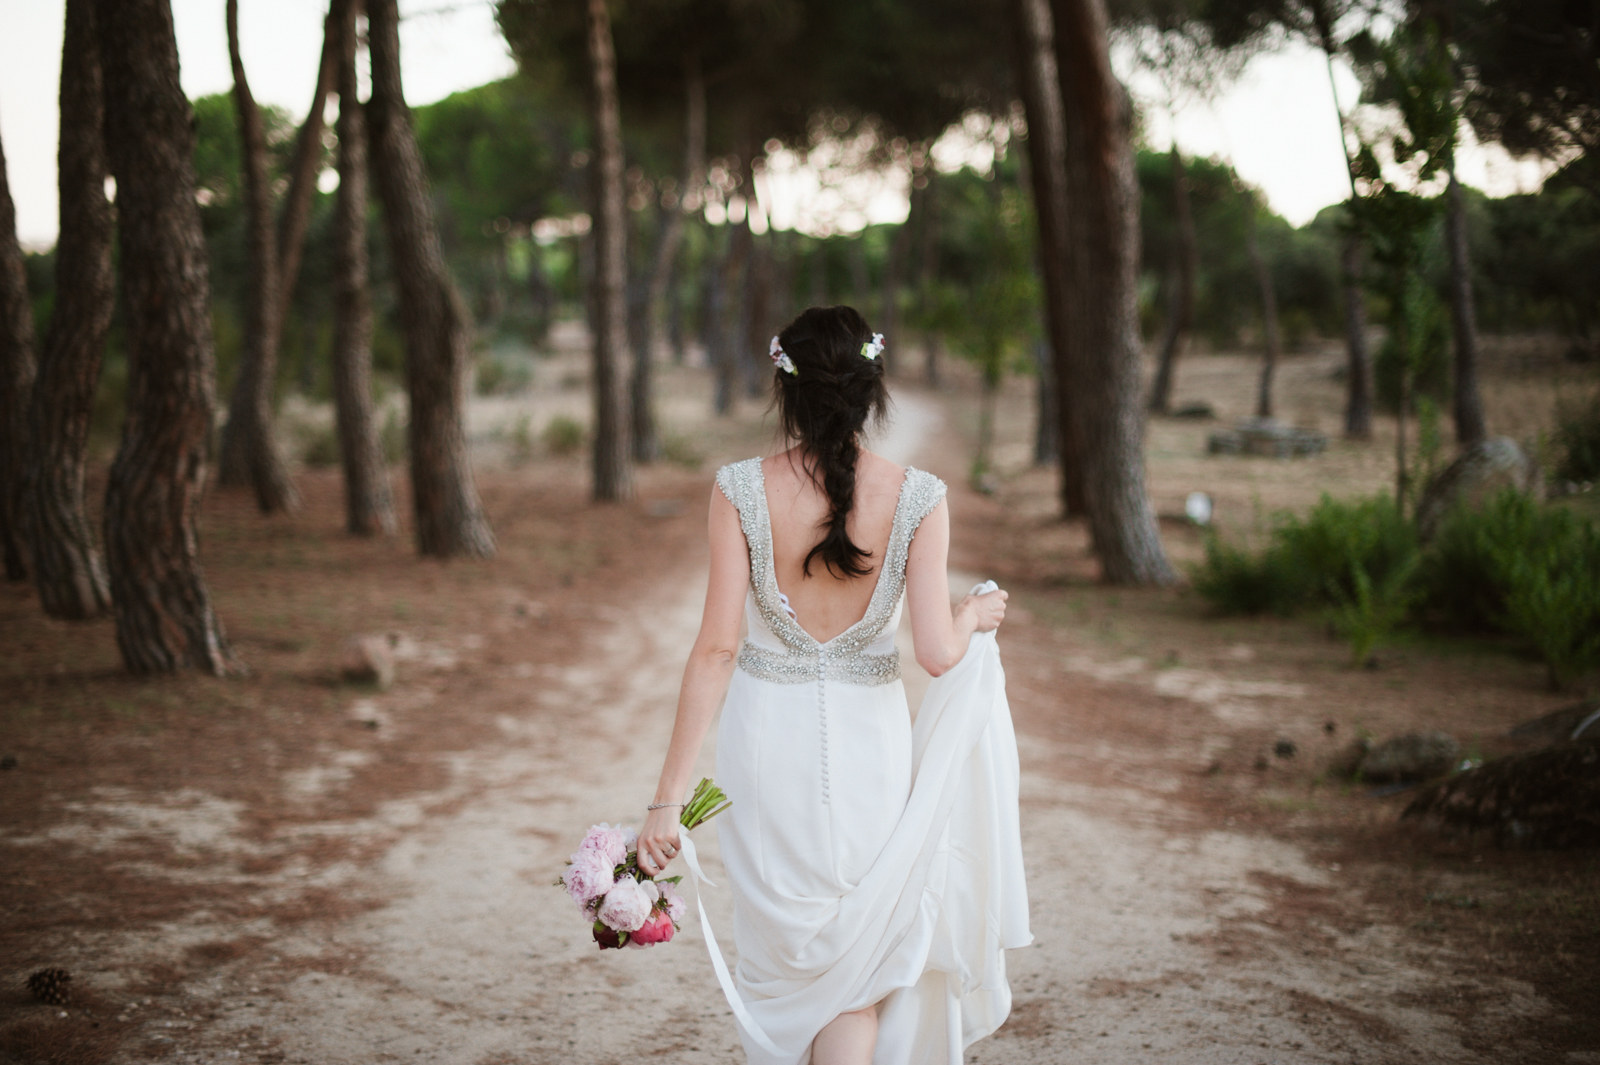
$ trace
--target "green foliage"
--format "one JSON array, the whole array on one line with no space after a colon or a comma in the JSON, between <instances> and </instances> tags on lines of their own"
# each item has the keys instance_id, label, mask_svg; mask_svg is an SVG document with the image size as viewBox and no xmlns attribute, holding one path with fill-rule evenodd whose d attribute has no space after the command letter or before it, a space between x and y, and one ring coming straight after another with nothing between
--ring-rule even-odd
<instances>
[{"instance_id":1,"label":"green foliage","mask_svg":"<svg viewBox=\"0 0 1600 1065\"><path fill-rule=\"evenodd\" d=\"M1560 479L1573 482L1589 482L1600 481L1600 392L1586 404L1575 406L1561 411L1554 441L1559 457L1554 473Z\"/></svg>"},{"instance_id":2,"label":"green foliage","mask_svg":"<svg viewBox=\"0 0 1600 1065\"><path fill-rule=\"evenodd\" d=\"M1205 562L1193 568L1191 575L1195 590L1218 611L1225 614L1260 614L1270 612L1288 615L1296 609L1304 584L1290 567L1285 553L1280 550L1268 550L1257 553L1226 543L1213 531L1205 540Z\"/></svg>"},{"instance_id":3,"label":"green foliage","mask_svg":"<svg viewBox=\"0 0 1600 1065\"><path fill-rule=\"evenodd\" d=\"M1431 542L1419 575L1424 608L1447 624L1483 631L1498 630L1504 618L1512 583L1511 560L1518 553L1529 550L1541 551L1550 535L1551 512L1540 507L1531 497L1509 488L1488 501L1480 510L1461 506L1446 516Z\"/></svg>"},{"instance_id":4,"label":"green foliage","mask_svg":"<svg viewBox=\"0 0 1600 1065\"><path fill-rule=\"evenodd\" d=\"M1419 398L1425 397L1437 403L1448 402L1451 396L1452 359L1450 326L1444 305L1429 287L1418 285L1415 289L1416 303L1408 336L1411 350L1411 378L1409 387L1414 405ZM1378 403L1383 410L1393 412L1399 409L1402 372L1406 364L1406 356L1401 350L1401 331L1391 329L1381 344L1373 365Z\"/></svg>"},{"instance_id":5,"label":"green foliage","mask_svg":"<svg viewBox=\"0 0 1600 1065\"><path fill-rule=\"evenodd\" d=\"M1348 578L1352 591L1345 593L1338 582L1330 583L1330 594L1334 601L1329 615L1336 632L1351 643L1352 664L1361 665L1368 662L1376 646L1390 637L1409 611L1416 595L1411 579L1417 567L1418 555L1412 554L1375 580L1359 561L1352 557L1348 568Z\"/></svg>"},{"instance_id":6,"label":"green foliage","mask_svg":"<svg viewBox=\"0 0 1600 1065\"><path fill-rule=\"evenodd\" d=\"M563 415L556 415L546 425L542 434L543 443L551 453L560 456L565 456L573 454L583 447L589 433L582 423Z\"/></svg>"},{"instance_id":7,"label":"green foliage","mask_svg":"<svg viewBox=\"0 0 1600 1065\"><path fill-rule=\"evenodd\" d=\"M1532 643L1548 666L1551 688L1559 690L1582 673L1600 664L1600 535L1590 523L1579 525L1569 512L1557 510L1549 513L1566 517L1558 532L1533 549L1517 553L1507 560L1510 590L1506 603L1505 628Z\"/></svg>"},{"instance_id":8,"label":"green foliage","mask_svg":"<svg viewBox=\"0 0 1600 1065\"><path fill-rule=\"evenodd\" d=\"M1275 544L1286 554L1286 564L1305 582L1301 600L1310 605L1335 604L1351 600L1359 596L1358 570L1375 588L1388 588L1397 573L1410 572L1418 549L1416 534L1387 494L1350 501L1336 500L1325 494L1304 520L1285 517L1274 533Z\"/></svg>"}]
</instances>

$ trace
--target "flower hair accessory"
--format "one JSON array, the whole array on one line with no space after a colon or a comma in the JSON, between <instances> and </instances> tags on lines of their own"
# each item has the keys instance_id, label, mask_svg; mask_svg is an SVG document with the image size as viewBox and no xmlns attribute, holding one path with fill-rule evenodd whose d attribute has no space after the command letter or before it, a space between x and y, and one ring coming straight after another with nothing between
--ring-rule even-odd
<instances>
[{"instance_id":1,"label":"flower hair accessory","mask_svg":"<svg viewBox=\"0 0 1600 1065\"><path fill-rule=\"evenodd\" d=\"M798 376L798 370L787 353L783 351L779 338L775 335L771 340L769 347L769 353L773 363L776 367L794 376Z\"/></svg>"},{"instance_id":2,"label":"flower hair accessory","mask_svg":"<svg viewBox=\"0 0 1600 1065\"><path fill-rule=\"evenodd\" d=\"M884 336L880 333L874 333L870 341L863 343L860 352L861 356L870 361L875 360L884 348Z\"/></svg>"}]
</instances>

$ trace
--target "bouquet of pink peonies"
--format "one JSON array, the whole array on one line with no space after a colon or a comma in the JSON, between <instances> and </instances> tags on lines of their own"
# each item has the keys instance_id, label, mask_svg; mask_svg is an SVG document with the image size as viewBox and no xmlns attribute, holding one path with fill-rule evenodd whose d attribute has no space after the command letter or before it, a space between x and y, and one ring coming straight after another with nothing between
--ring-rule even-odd
<instances>
[{"instance_id":1,"label":"bouquet of pink peonies","mask_svg":"<svg viewBox=\"0 0 1600 1065\"><path fill-rule=\"evenodd\" d=\"M592 925L593 936L601 950L627 946L641 949L671 940L688 905L677 891L681 876L656 878L646 874L638 867L635 830L604 823L592 826L555 885L563 887ZM687 832L730 806L724 794L708 777L701 780L680 814L680 823Z\"/></svg>"}]
</instances>

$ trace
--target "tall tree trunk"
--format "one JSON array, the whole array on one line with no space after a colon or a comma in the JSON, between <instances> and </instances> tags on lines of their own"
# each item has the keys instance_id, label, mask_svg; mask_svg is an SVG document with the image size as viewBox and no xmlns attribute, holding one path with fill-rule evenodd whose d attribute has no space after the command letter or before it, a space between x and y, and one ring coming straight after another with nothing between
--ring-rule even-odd
<instances>
[{"instance_id":1,"label":"tall tree trunk","mask_svg":"<svg viewBox=\"0 0 1600 1065\"><path fill-rule=\"evenodd\" d=\"M827 245L824 239L814 240L808 268L808 291L809 306L814 307L827 306L829 293L827 273Z\"/></svg>"},{"instance_id":2,"label":"tall tree trunk","mask_svg":"<svg viewBox=\"0 0 1600 1065\"><path fill-rule=\"evenodd\" d=\"M1361 241L1352 235L1347 237L1341 249L1341 271L1345 310L1348 360L1347 399L1345 415L1345 436L1350 439L1366 440L1371 438L1372 398L1371 363L1366 341L1366 318Z\"/></svg>"},{"instance_id":3,"label":"tall tree trunk","mask_svg":"<svg viewBox=\"0 0 1600 1065\"><path fill-rule=\"evenodd\" d=\"M324 156L323 138L326 103L336 81L341 49L340 21L352 0L335 0L325 18L323 47L311 106L297 133L294 151L289 168L289 184L278 216L277 233L277 259L280 276L279 297L276 313L280 324L286 319L295 289L313 197Z\"/></svg>"},{"instance_id":4,"label":"tall tree trunk","mask_svg":"<svg viewBox=\"0 0 1600 1065\"><path fill-rule=\"evenodd\" d=\"M1242 193L1243 205L1246 212L1246 251L1256 277L1262 308L1263 362L1258 381L1256 417L1269 418L1273 416L1273 390L1276 368L1281 355L1281 344L1275 288L1270 268L1261 252L1257 236L1257 207L1253 195Z\"/></svg>"},{"instance_id":5,"label":"tall tree trunk","mask_svg":"<svg viewBox=\"0 0 1600 1065\"><path fill-rule=\"evenodd\" d=\"M105 191L107 172L103 126L103 93L93 0L67 0L60 84L60 131L58 165L60 224L55 263L55 302L33 392L29 423L31 452L26 508L33 577L45 613L56 618L83 619L102 615L111 605L104 560L88 520L84 496L85 458L93 402L115 298L111 251L114 218Z\"/></svg>"},{"instance_id":6,"label":"tall tree trunk","mask_svg":"<svg viewBox=\"0 0 1600 1065\"><path fill-rule=\"evenodd\" d=\"M1138 189L1130 141L1132 104L1110 68L1104 0L1052 0L1065 132L1069 247L1068 274L1071 385L1062 396L1070 411L1064 430L1073 433L1071 451L1083 457L1090 530L1105 582L1121 584L1167 584L1176 578L1165 554L1145 484L1140 336L1137 309L1139 232Z\"/></svg>"},{"instance_id":7,"label":"tall tree trunk","mask_svg":"<svg viewBox=\"0 0 1600 1065\"><path fill-rule=\"evenodd\" d=\"M1359 235L1350 233L1341 250L1341 278L1345 303L1347 358L1347 398L1345 416L1345 436L1349 439L1370 439L1372 406L1371 363L1366 341L1366 319L1362 273L1363 265L1362 241ZM1333 12L1324 0L1311 0L1308 7L1324 58L1341 138L1341 150L1346 161L1352 208L1358 195L1355 162L1349 151L1346 116L1339 102L1333 64L1338 47L1333 34Z\"/></svg>"},{"instance_id":8,"label":"tall tree trunk","mask_svg":"<svg viewBox=\"0 0 1600 1065\"><path fill-rule=\"evenodd\" d=\"M632 422L631 442L635 461L652 462L659 456L660 442L653 409L652 356L657 345L659 309L676 272L675 267L682 242L688 212L698 203L698 191L704 182L706 141L706 91L698 55L691 53L684 58L685 104L685 156L683 184L676 206L668 214L655 250L647 293L644 302L639 340L635 343L633 373L630 383Z\"/></svg>"},{"instance_id":9,"label":"tall tree trunk","mask_svg":"<svg viewBox=\"0 0 1600 1065\"><path fill-rule=\"evenodd\" d=\"M750 237L750 257L745 277L735 348L745 383L747 397L759 399L771 385L771 372L764 345L759 344L758 339L764 327L768 324L773 263L772 235L771 230L760 240L752 233Z\"/></svg>"},{"instance_id":10,"label":"tall tree trunk","mask_svg":"<svg viewBox=\"0 0 1600 1065\"><path fill-rule=\"evenodd\" d=\"M1066 155L1066 129L1051 0L1015 0L1021 90L1028 126L1028 157L1038 230L1046 329L1054 368L1049 378L1058 393L1053 406L1060 423L1056 434L1059 460L1061 502L1064 517L1086 514L1088 507L1083 456L1075 447L1078 437L1071 427L1072 405L1066 400L1073 383L1072 295L1069 289L1071 244ZM930 364L937 350L930 346ZM938 212L930 212L936 227ZM936 255L936 246L927 254Z\"/></svg>"},{"instance_id":11,"label":"tall tree trunk","mask_svg":"<svg viewBox=\"0 0 1600 1065\"><path fill-rule=\"evenodd\" d=\"M736 395L739 370L739 358L736 346L741 306L730 306L734 292L743 292L743 281L751 255L751 235L747 226L729 224L726 248L712 286L709 313L714 342L712 361L716 376L714 402L716 414L731 413Z\"/></svg>"},{"instance_id":12,"label":"tall tree trunk","mask_svg":"<svg viewBox=\"0 0 1600 1065\"><path fill-rule=\"evenodd\" d=\"M238 29L238 0L226 0L226 23L244 175L244 191L247 220L247 271L244 346L231 398L219 459L220 484L252 487L262 513L296 510L300 502L273 430L274 393L282 322L278 314L281 278L273 222L272 193L267 172L267 149L261 116L248 85L241 57Z\"/></svg>"},{"instance_id":13,"label":"tall tree trunk","mask_svg":"<svg viewBox=\"0 0 1600 1065\"><path fill-rule=\"evenodd\" d=\"M105 503L104 536L119 648L128 671L142 675L192 666L220 675L236 667L212 607L199 562L197 514L205 479L205 453L215 402L215 359L210 323L208 260L195 194L193 113L182 90L169 0L97 0L95 11L104 82L106 155L117 184L117 219L128 368L127 412L121 445L111 468Z\"/></svg>"},{"instance_id":14,"label":"tall tree trunk","mask_svg":"<svg viewBox=\"0 0 1600 1065\"><path fill-rule=\"evenodd\" d=\"M1192 330L1196 299L1196 281L1198 270L1198 249L1187 172L1180 152L1174 140L1169 153L1174 192L1175 242L1175 283L1156 374L1151 390L1149 405L1150 411L1164 414L1169 412L1176 365L1186 350Z\"/></svg>"},{"instance_id":15,"label":"tall tree trunk","mask_svg":"<svg viewBox=\"0 0 1600 1065\"><path fill-rule=\"evenodd\" d=\"M607 0L587 0L587 45L590 73L591 118L595 144L596 252L595 286L597 329L594 337L592 383L594 396L593 497L600 501L622 500L632 494L632 476L626 381L621 365L626 349L626 220L623 175L623 151L616 80L616 65Z\"/></svg>"},{"instance_id":16,"label":"tall tree trunk","mask_svg":"<svg viewBox=\"0 0 1600 1065\"><path fill-rule=\"evenodd\" d=\"M404 96L401 77L396 0L369 0L367 5L373 90L368 107L372 160L398 290L410 407L408 432L415 527L419 552L425 555L492 557L496 546L472 476L463 423L470 354L470 321L446 267L428 196L424 168Z\"/></svg>"},{"instance_id":17,"label":"tall tree trunk","mask_svg":"<svg viewBox=\"0 0 1600 1065\"><path fill-rule=\"evenodd\" d=\"M1450 259L1452 324L1455 342L1454 409L1456 438L1459 446L1465 448L1485 440L1487 433L1478 378L1478 354L1464 192L1452 165L1449 171L1449 207L1446 225Z\"/></svg>"},{"instance_id":18,"label":"tall tree trunk","mask_svg":"<svg viewBox=\"0 0 1600 1065\"><path fill-rule=\"evenodd\" d=\"M23 526L25 483L28 461L28 409L36 375L35 336L31 298L28 291L23 257L16 234L14 205L9 189L4 153L0 147L0 539L6 578L19 581L27 579L27 547Z\"/></svg>"},{"instance_id":19,"label":"tall tree trunk","mask_svg":"<svg viewBox=\"0 0 1600 1065\"><path fill-rule=\"evenodd\" d=\"M334 10L340 17L336 27L340 50L337 80L340 108L337 122L339 179L334 212L334 331L332 355L333 390L344 477L347 529L353 535L395 534L396 522L387 466L380 444L372 400L371 377L372 312L369 299L367 134L365 118L358 95L356 20L362 0L335 0Z\"/></svg>"}]
</instances>

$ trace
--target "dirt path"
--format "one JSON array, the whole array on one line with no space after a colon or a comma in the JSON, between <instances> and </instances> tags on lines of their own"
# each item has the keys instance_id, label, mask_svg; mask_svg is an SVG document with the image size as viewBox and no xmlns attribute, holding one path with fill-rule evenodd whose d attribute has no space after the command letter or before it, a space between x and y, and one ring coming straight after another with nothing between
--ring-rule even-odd
<instances>
[{"instance_id":1,"label":"dirt path","mask_svg":"<svg viewBox=\"0 0 1600 1065\"><path fill-rule=\"evenodd\" d=\"M696 926L665 950L599 953L565 898L550 884L588 823L637 819L659 769L682 667L697 625L704 582L704 553L685 559L636 593L633 611L618 611L587 655L561 667L509 664L505 683L524 686L526 711L499 719L503 741L457 758L445 788L387 804L368 820L328 822L329 835L393 839L376 861L335 864L313 874L327 890L375 897L384 903L350 918L271 931L269 966L222 965L189 993L222 1005L203 1031L173 1022L146 1032L178 1061L259 1060L333 1065L393 1061L502 1065L555 1062L604 1065L659 1051L670 1061L736 1064L743 1059ZM1010 957L1017 1006L1007 1027L968 1056L987 1065L1090 1061L1114 1063L1499 1062L1517 1057L1474 1051L1461 1015L1432 1008L1438 981L1426 953L1397 928L1347 919L1360 905L1334 869L1287 842L1211 823L1181 796L1184 778L1228 729L1300 696L1294 685L1247 684L1217 668L1165 669L1075 643L1020 611L1002 638L1023 758L1023 824L1037 944ZM952 475L939 446L942 410L932 399L901 397L898 423L878 450ZM1538 1015L1547 1008L1525 987L1487 977L1461 989L1478 1014ZM1165 742L1133 743L1113 727L1121 716L1173 711L1200 724ZM1057 700L1102 701L1107 728L1061 728ZM557 747L533 742L543 706L583 724ZM183 830L209 832L209 846L229 832L228 811L196 807ZM321 770L301 773L293 784L308 803L342 771L337 752ZM161 931L166 940L202 942L217 935L199 919ZM731 927L727 891L711 890L706 901L719 930ZM714 831L699 837L709 876L721 881ZM914 706L926 680L907 677ZM708 743L701 766L708 775L715 755Z\"/></svg>"}]
</instances>

